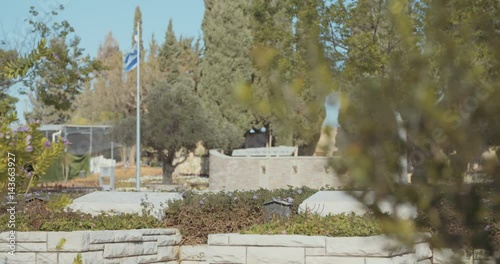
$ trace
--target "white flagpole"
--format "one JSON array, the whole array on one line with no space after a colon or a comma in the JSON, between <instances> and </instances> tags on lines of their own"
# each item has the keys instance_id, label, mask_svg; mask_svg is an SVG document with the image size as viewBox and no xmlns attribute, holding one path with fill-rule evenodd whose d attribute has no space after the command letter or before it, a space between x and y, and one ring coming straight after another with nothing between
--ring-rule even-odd
<instances>
[{"instance_id":1,"label":"white flagpole","mask_svg":"<svg viewBox=\"0 0 500 264\"><path fill-rule=\"evenodd\" d=\"M140 61L141 57L140 50L141 52L140 45L140 31L139 22L137 22L137 40L136 38L137 46L137 52L138 56L137 57L138 61L137 62L137 81L136 110L136 188L139 193L140 190L140 185L141 155L140 150L141 152L140 137Z\"/></svg>"}]
</instances>

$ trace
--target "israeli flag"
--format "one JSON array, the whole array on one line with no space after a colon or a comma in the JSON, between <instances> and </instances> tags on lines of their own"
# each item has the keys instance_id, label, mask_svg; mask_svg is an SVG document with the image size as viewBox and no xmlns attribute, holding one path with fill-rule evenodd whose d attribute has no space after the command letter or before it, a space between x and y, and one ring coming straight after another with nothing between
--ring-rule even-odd
<instances>
[{"instance_id":1,"label":"israeli flag","mask_svg":"<svg viewBox=\"0 0 500 264\"><path fill-rule=\"evenodd\" d=\"M133 50L126 55L124 59L124 69L127 73L135 68L136 68L138 61L138 54L137 45L136 45Z\"/></svg>"}]
</instances>

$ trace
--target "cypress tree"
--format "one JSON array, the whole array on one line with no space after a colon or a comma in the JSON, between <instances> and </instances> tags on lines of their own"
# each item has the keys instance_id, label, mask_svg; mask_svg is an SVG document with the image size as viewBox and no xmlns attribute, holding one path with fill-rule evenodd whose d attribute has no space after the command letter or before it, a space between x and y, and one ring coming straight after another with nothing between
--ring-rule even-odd
<instances>
[{"instance_id":1,"label":"cypress tree","mask_svg":"<svg viewBox=\"0 0 500 264\"><path fill-rule=\"evenodd\" d=\"M159 61L160 70L165 73L170 73L177 74L179 70L178 67L179 45L173 29L173 22L170 18L167 30L165 36L165 41L161 48L160 53L160 63Z\"/></svg>"},{"instance_id":2,"label":"cypress tree","mask_svg":"<svg viewBox=\"0 0 500 264\"><path fill-rule=\"evenodd\" d=\"M244 131L249 128L253 120L252 112L234 97L235 88L242 84L250 81L253 71L251 55L252 39L251 23L249 14L250 2L246 0L221 1L215 0L205 0L205 11L202 26L205 47L203 60L201 66L201 77L198 92L206 103L218 110L220 118L219 122L228 122L232 129L227 130L227 136L235 139L233 147L242 143Z\"/></svg>"},{"instance_id":3,"label":"cypress tree","mask_svg":"<svg viewBox=\"0 0 500 264\"><path fill-rule=\"evenodd\" d=\"M321 59L323 47L319 43L319 7L322 1L314 0L303 1L295 0L274 1L256 0L252 2L252 27L256 74L252 84L257 106L267 101L268 106L260 107L271 110L262 118L264 123L269 123L278 144L298 146L300 155L312 155L319 139L322 123L326 113L322 106L326 96L331 88L322 80L331 80L328 71L318 71L319 67L325 66Z\"/></svg>"},{"instance_id":4,"label":"cypress tree","mask_svg":"<svg viewBox=\"0 0 500 264\"><path fill-rule=\"evenodd\" d=\"M143 30L142 29L142 14L139 6L136 6L136 8L134 14L134 20L132 38L132 47L136 44L135 37L135 36L137 29L137 23L139 23L140 32L139 36L141 51L141 55L145 54L144 53L144 45L142 39Z\"/></svg>"}]
</instances>

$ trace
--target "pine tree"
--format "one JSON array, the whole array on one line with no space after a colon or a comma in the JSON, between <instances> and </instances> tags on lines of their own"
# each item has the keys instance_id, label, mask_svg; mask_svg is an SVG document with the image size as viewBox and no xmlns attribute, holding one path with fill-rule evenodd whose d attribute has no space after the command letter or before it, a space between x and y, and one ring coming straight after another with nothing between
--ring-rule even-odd
<instances>
[{"instance_id":1,"label":"pine tree","mask_svg":"<svg viewBox=\"0 0 500 264\"><path fill-rule=\"evenodd\" d=\"M90 83L87 84L87 89L79 97L77 101L76 113L73 120L74 122L95 123L111 122L122 119L128 114L130 106L127 105L126 100L129 95L123 92L125 88L125 84L123 80L123 55L119 47L118 41L113 36L111 31L106 35L104 43L99 46L97 57L102 63L106 70L97 75L94 81L91 89Z\"/></svg>"}]
</instances>

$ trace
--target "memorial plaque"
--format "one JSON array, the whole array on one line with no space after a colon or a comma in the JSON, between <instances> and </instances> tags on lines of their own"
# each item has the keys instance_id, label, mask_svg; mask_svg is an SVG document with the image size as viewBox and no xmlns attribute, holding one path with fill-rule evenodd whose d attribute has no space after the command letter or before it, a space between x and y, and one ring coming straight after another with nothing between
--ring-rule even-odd
<instances>
[{"instance_id":1,"label":"memorial plaque","mask_svg":"<svg viewBox=\"0 0 500 264\"><path fill-rule=\"evenodd\" d=\"M269 157L276 156L274 157L285 156L293 156L296 151L297 147L279 146L281 147L259 148L237 149L233 150L232 155L234 157Z\"/></svg>"}]
</instances>

